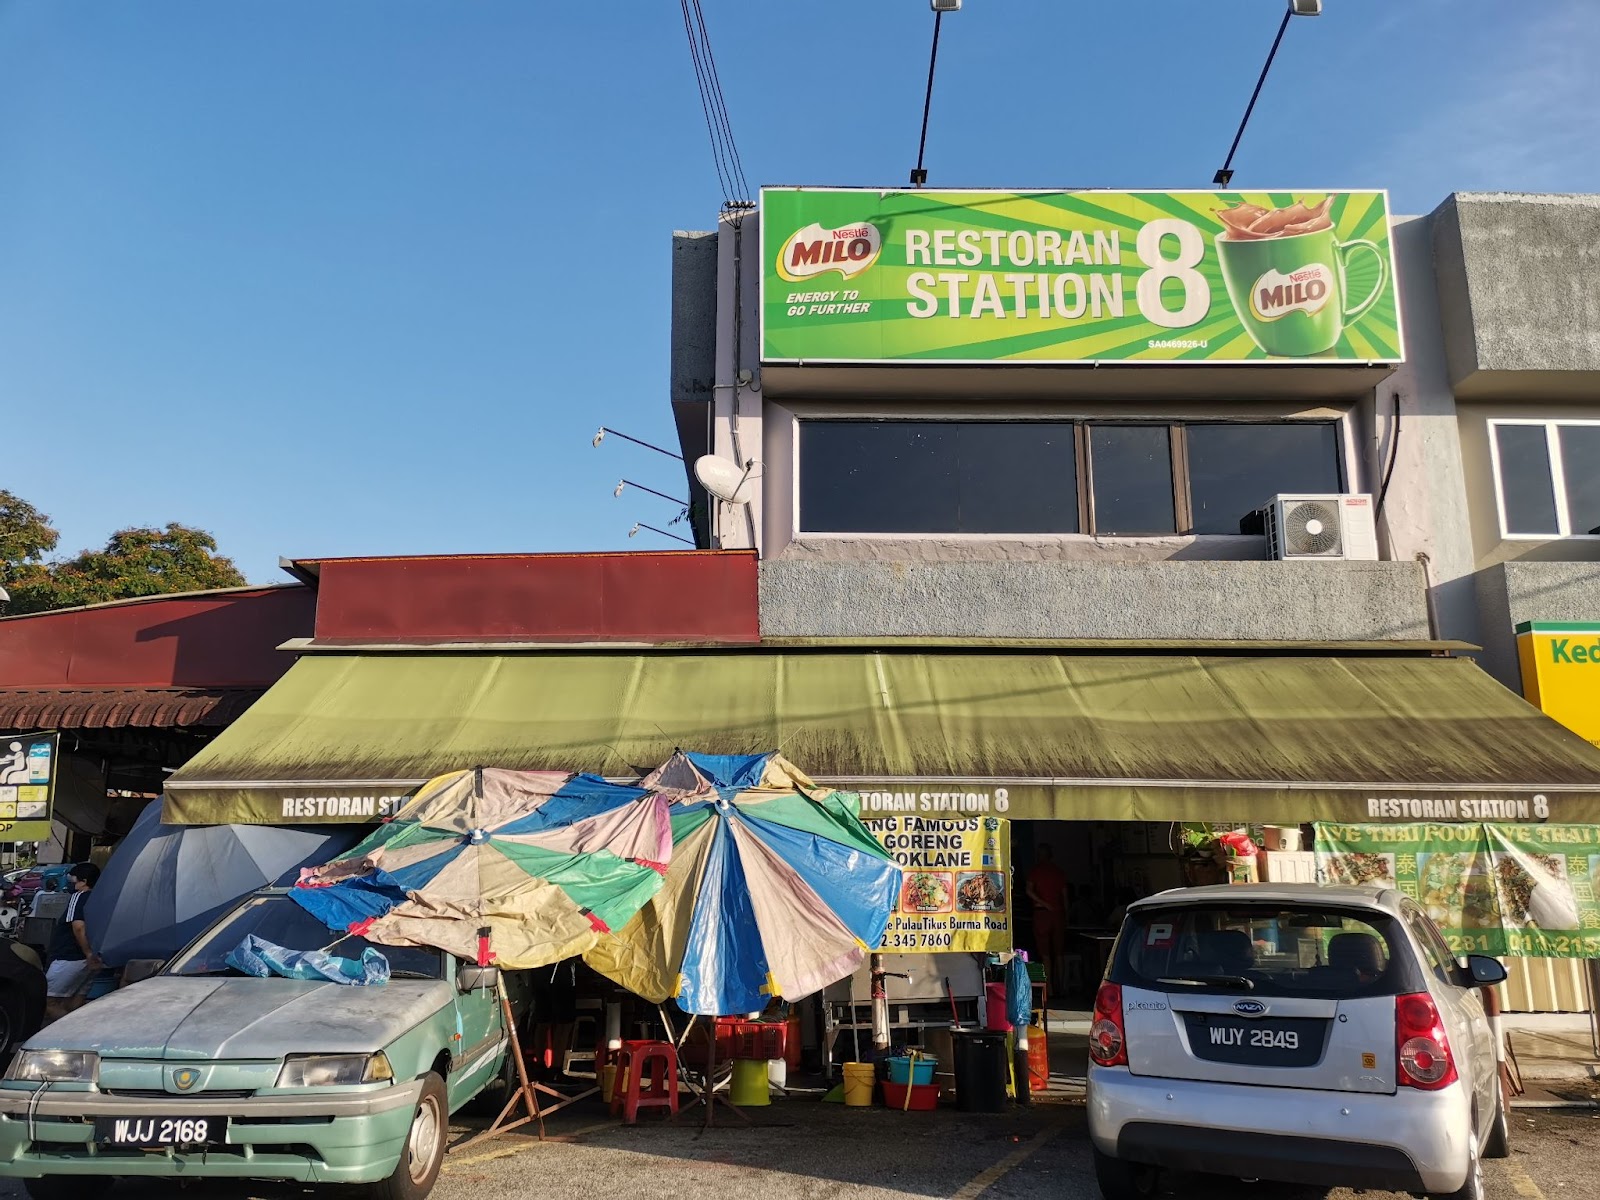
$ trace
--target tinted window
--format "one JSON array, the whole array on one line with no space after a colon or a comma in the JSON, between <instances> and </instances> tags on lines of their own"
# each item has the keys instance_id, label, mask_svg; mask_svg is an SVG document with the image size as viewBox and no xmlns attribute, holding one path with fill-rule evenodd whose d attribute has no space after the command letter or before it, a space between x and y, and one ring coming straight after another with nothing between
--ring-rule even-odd
<instances>
[{"instance_id":1,"label":"tinted window","mask_svg":"<svg viewBox=\"0 0 1600 1200\"><path fill-rule=\"evenodd\" d=\"M1130 914L1119 943L1114 981L1168 992L1217 990L1275 996L1347 997L1396 994L1411 987L1414 979L1404 937L1391 916L1377 912L1315 909L1302 905L1261 904L1140 909Z\"/></svg>"},{"instance_id":2,"label":"tinted window","mask_svg":"<svg viewBox=\"0 0 1600 1200\"><path fill-rule=\"evenodd\" d=\"M1573 534L1600 534L1600 426L1562 425L1558 429L1568 502L1569 532Z\"/></svg>"},{"instance_id":3,"label":"tinted window","mask_svg":"<svg viewBox=\"0 0 1600 1200\"><path fill-rule=\"evenodd\" d=\"M1263 506L1271 496L1284 493L1338 493L1343 491L1339 459L1337 429L1333 423L1304 423L1270 424L1211 424L1186 426L1193 532L1201 534L1240 534L1240 520Z\"/></svg>"},{"instance_id":4,"label":"tinted window","mask_svg":"<svg viewBox=\"0 0 1600 1200\"><path fill-rule=\"evenodd\" d=\"M1505 510L1506 532L1514 534L1559 533L1546 432L1542 425L1498 425L1493 428L1498 450L1500 478Z\"/></svg>"},{"instance_id":5,"label":"tinted window","mask_svg":"<svg viewBox=\"0 0 1600 1200\"><path fill-rule=\"evenodd\" d=\"M1077 482L1073 427L1071 422L804 421L800 427L800 527L807 532L959 533L1068 533L1078 531Z\"/></svg>"},{"instance_id":6,"label":"tinted window","mask_svg":"<svg viewBox=\"0 0 1600 1200\"><path fill-rule=\"evenodd\" d=\"M1106 535L1170 534L1176 532L1169 428L1164 426L1092 424L1088 429L1094 506L1094 533Z\"/></svg>"},{"instance_id":7,"label":"tinted window","mask_svg":"<svg viewBox=\"0 0 1600 1200\"><path fill-rule=\"evenodd\" d=\"M1430 969L1441 982L1455 983L1458 962L1434 924L1420 909L1406 904L1404 912Z\"/></svg>"}]
</instances>

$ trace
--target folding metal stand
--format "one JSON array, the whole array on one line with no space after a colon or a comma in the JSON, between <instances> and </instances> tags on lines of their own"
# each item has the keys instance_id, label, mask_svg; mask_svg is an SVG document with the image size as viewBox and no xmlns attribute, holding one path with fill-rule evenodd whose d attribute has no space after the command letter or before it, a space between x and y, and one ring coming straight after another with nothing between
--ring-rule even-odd
<instances>
[{"instance_id":1,"label":"folding metal stand","mask_svg":"<svg viewBox=\"0 0 1600 1200\"><path fill-rule=\"evenodd\" d=\"M696 1104L703 1104L706 1110L703 1128L710 1128L714 1126L715 1107L717 1103L723 1104L747 1125L753 1125L753 1119L729 1098L718 1094L716 1088L716 1023L714 1017L711 1022L707 1065L703 1088L695 1092L694 1097L684 1108L691 1108ZM686 1040L693 1023L691 1018L690 1027L686 1029L682 1040Z\"/></svg>"}]
</instances>

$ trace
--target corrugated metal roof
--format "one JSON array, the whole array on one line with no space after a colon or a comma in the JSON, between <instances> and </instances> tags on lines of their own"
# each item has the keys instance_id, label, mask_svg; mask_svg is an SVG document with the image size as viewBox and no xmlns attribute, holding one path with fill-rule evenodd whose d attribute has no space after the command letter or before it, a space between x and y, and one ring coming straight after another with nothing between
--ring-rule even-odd
<instances>
[{"instance_id":1,"label":"corrugated metal roof","mask_svg":"<svg viewBox=\"0 0 1600 1200\"><path fill-rule=\"evenodd\" d=\"M0 729L22 730L45 729L166 728L185 727L220 728L229 725L264 694L265 689L113 688L81 688L73 689L0 689Z\"/></svg>"}]
</instances>

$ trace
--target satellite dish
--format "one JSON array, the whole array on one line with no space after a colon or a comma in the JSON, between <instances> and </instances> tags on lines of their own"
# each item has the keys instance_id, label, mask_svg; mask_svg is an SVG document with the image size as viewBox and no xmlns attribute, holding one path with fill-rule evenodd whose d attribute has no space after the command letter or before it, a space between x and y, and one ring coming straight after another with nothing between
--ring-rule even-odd
<instances>
[{"instance_id":1,"label":"satellite dish","mask_svg":"<svg viewBox=\"0 0 1600 1200\"><path fill-rule=\"evenodd\" d=\"M747 504L751 498L747 487L754 461L742 468L734 463L715 455L705 455L696 459L693 470L700 484L712 495L731 504Z\"/></svg>"}]
</instances>

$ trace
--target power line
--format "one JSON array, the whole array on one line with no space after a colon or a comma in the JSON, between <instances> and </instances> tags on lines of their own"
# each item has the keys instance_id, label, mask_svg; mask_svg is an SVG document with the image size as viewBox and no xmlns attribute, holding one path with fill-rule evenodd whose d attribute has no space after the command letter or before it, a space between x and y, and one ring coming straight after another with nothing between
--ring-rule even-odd
<instances>
[{"instance_id":1,"label":"power line","mask_svg":"<svg viewBox=\"0 0 1600 1200\"><path fill-rule=\"evenodd\" d=\"M724 206L729 208L748 206L750 198L750 190L737 149L725 98L720 82L700 0L680 0L680 7L708 134L712 145L714 165L723 194Z\"/></svg>"}]
</instances>

